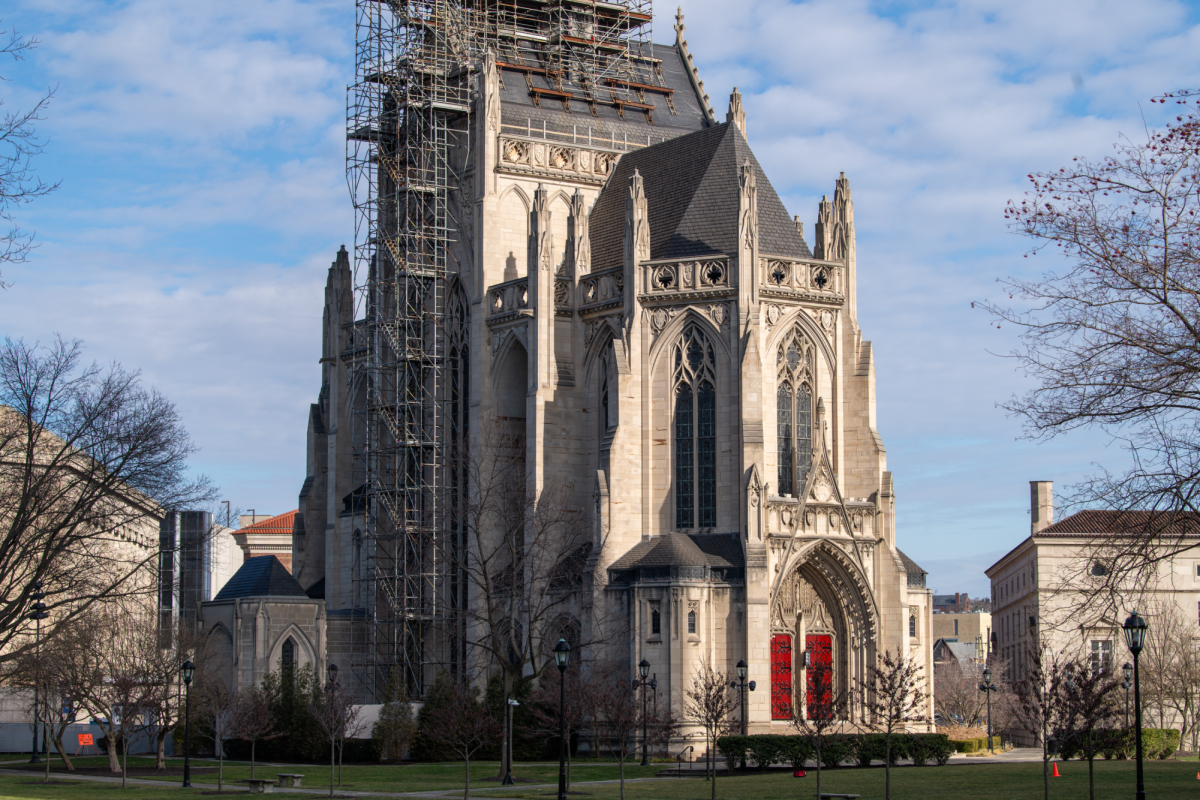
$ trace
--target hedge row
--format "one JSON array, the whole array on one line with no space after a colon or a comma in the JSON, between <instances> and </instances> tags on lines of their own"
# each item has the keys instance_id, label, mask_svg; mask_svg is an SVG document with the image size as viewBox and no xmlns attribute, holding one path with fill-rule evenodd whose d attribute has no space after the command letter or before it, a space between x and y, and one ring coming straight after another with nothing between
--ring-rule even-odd
<instances>
[{"instance_id":1,"label":"hedge row","mask_svg":"<svg viewBox=\"0 0 1200 800\"><path fill-rule=\"evenodd\" d=\"M815 745L806 737L796 735L760 734L747 736L733 735L718 737L717 746L730 766L744 762L762 769L777 763L785 763L797 770L816 758ZM823 738L821 757L822 766L834 767L851 760L861 766L868 766L874 761L883 761L887 756L887 743L885 734L831 734ZM891 759L893 764L900 759L911 758L918 766L933 762L943 766L956 749L945 734L892 734Z\"/></svg>"},{"instance_id":2,"label":"hedge row","mask_svg":"<svg viewBox=\"0 0 1200 800\"><path fill-rule=\"evenodd\" d=\"M1135 757L1136 751L1135 731L1130 729L1106 729L1093 732L1093 744L1096 755L1101 755L1106 759L1126 759ZM1181 741L1181 731L1172 729L1142 728L1142 745L1144 758L1164 760L1170 758L1179 748ZM1074 736L1058 748L1060 757L1067 761L1073 758L1086 758L1086 738Z\"/></svg>"},{"instance_id":3,"label":"hedge row","mask_svg":"<svg viewBox=\"0 0 1200 800\"><path fill-rule=\"evenodd\" d=\"M970 739L954 739L950 740L956 751L962 753L970 754L984 751L988 749L987 737L979 737ZM993 749L997 749L1001 747L1001 738L998 734L993 737Z\"/></svg>"}]
</instances>

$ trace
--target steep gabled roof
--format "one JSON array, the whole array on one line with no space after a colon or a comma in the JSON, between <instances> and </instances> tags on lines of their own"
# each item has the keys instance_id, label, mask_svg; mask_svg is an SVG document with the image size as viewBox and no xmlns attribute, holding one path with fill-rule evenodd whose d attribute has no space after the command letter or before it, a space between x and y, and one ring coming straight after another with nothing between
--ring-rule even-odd
<instances>
[{"instance_id":1,"label":"steep gabled roof","mask_svg":"<svg viewBox=\"0 0 1200 800\"><path fill-rule=\"evenodd\" d=\"M589 219L589 235L592 246L592 270L602 270L622 264L625 210L629 181L636 169L643 179L647 201L651 259L690 258L736 253L738 246L740 167L748 158L756 174L760 253L810 259L811 252L736 125L724 123L624 155L618 162L594 206Z\"/></svg>"},{"instance_id":2,"label":"steep gabled roof","mask_svg":"<svg viewBox=\"0 0 1200 800\"><path fill-rule=\"evenodd\" d=\"M275 555L268 555L249 558L229 580L214 599L218 601L249 597L307 597L306 593Z\"/></svg>"},{"instance_id":3,"label":"steep gabled roof","mask_svg":"<svg viewBox=\"0 0 1200 800\"><path fill-rule=\"evenodd\" d=\"M895 549L900 558L906 570L906 573L912 575L928 575L927 571L922 568L902 551L898 548Z\"/></svg>"},{"instance_id":4,"label":"steep gabled roof","mask_svg":"<svg viewBox=\"0 0 1200 800\"><path fill-rule=\"evenodd\" d=\"M234 533L241 534L247 533L264 534L291 535L294 529L295 519L298 513L297 509L251 524L239 529Z\"/></svg>"},{"instance_id":5,"label":"steep gabled roof","mask_svg":"<svg viewBox=\"0 0 1200 800\"><path fill-rule=\"evenodd\" d=\"M744 566L744 559L739 541L729 534L693 534L669 533L652 537L639 543L610 566L609 570L623 570L643 567L704 566L720 569Z\"/></svg>"}]
</instances>

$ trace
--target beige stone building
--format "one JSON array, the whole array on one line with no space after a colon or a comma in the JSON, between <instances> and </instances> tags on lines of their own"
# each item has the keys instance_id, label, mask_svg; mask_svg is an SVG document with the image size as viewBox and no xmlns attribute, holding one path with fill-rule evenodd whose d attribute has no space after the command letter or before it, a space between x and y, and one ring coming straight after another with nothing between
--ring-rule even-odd
<instances>
[{"instance_id":1,"label":"beige stone building","mask_svg":"<svg viewBox=\"0 0 1200 800\"><path fill-rule=\"evenodd\" d=\"M567 48L583 19L547 7L484 39L471 92L473 112L454 135L472 144L447 151L464 176L451 191L453 236L440 338L414 338L415 323L377 321L390 290L378 276L397 256L372 240L358 243L358 276L344 247L329 271L325 300L320 391L308 421L308 463L295 530L292 571L307 600L290 587L285 602L243 606L234 647L273 660L290 636L307 658L352 666L363 695L378 694L385 670L404 668L411 692L418 695L440 669L464 669L459 635L434 627L461 578L434 567L437 537L454 537L453 518L437 527L437 503L455 503L457 487L437 495L437 446L476 445L488 429L516 430L523 440L529 486L562 491L595 532L581 589L565 609L583 640L601 623L619 632L579 657L649 663L676 715L702 661L732 673L741 658L759 687L749 698L750 729L783 731L805 704L805 659L832 664L838 688L850 689L883 649L900 650L932 672L931 594L923 570L898 549L895 488L876 420L875 361L858 319L857 286L883 265L857 263L850 181L829 165L833 196L820 201L811 241L781 201L746 139L754 131L735 88L722 121L712 111L678 17L674 44L623 50L622 77L600 93L585 72L560 71L539 41ZM615 24L623 37L650 17L628 8ZM415 411L420 376L444 392ZM391 179L386 153L373 163L381 198ZM427 280L397 264L397 285ZM403 561L386 549L399 540L409 549ZM306 601L312 624L296 622ZM366 279L377 294L355 293Z\"/></svg>"},{"instance_id":2,"label":"beige stone building","mask_svg":"<svg viewBox=\"0 0 1200 800\"><path fill-rule=\"evenodd\" d=\"M242 515L240 528L232 533L233 539L242 552L244 561L259 556L273 555L290 571L292 567L292 539L297 511L293 510L279 515Z\"/></svg>"},{"instance_id":3,"label":"beige stone building","mask_svg":"<svg viewBox=\"0 0 1200 800\"><path fill-rule=\"evenodd\" d=\"M1054 523L1053 483L1048 481L1031 482L1031 535L985 571L992 586L994 651L1008 666L1010 679L1023 677L1039 642L1056 656L1082 660L1094 668L1117 669L1130 659L1121 627L1125 618L1135 609L1149 620L1152 637L1169 615L1193 628L1200 617L1200 554L1192 550L1160 562L1149 579L1141 579L1129 587L1105 588L1113 542L1143 528L1146 519L1141 512L1084 510Z\"/></svg>"},{"instance_id":4,"label":"beige stone building","mask_svg":"<svg viewBox=\"0 0 1200 800\"><path fill-rule=\"evenodd\" d=\"M936 613L932 615L932 629L934 639L946 639L977 646L982 653L986 654L990 645L992 626L991 614L984 612L972 612L970 613Z\"/></svg>"}]
</instances>

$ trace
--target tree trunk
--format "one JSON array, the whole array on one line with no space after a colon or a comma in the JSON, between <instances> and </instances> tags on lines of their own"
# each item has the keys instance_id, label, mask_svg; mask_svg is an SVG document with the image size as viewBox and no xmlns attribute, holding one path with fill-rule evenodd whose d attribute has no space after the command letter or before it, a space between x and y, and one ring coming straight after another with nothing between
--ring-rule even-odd
<instances>
[{"instance_id":1,"label":"tree trunk","mask_svg":"<svg viewBox=\"0 0 1200 800\"><path fill-rule=\"evenodd\" d=\"M54 737L54 742L58 753L68 771L74 771L75 769L71 761L63 744L63 730L59 730Z\"/></svg>"},{"instance_id":2,"label":"tree trunk","mask_svg":"<svg viewBox=\"0 0 1200 800\"><path fill-rule=\"evenodd\" d=\"M215 738L215 743L217 751L218 763L218 792L221 792L223 787L223 738L219 736Z\"/></svg>"},{"instance_id":3,"label":"tree trunk","mask_svg":"<svg viewBox=\"0 0 1200 800\"><path fill-rule=\"evenodd\" d=\"M122 762L122 787L123 789L127 788L127 772L128 744L127 737L122 735L121 740L123 757Z\"/></svg>"},{"instance_id":4,"label":"tree trunk","mask_svg":"<svg viewBox=\"0 0 1200 800\"><path fill-rule=\"evenodd\" d=\"M467 755L464 761L465 769L465 783L463 800L469 800L470 778L470 774L469 755Z\"/></svg>"},{"instance_id":5,"label":"tree trunk","mask_svg":"<svg viewBox=\"0 0 1200 800\"><path fill-rule=\"evenodd\" d=\"M569 791L571 787L571 768L572 762L569 741L570 743L570 737L568 734L566 749L566 789Z\"/></svg>"},{"instance_id":6,"label":"tree trunk","mask_svg":"<svg viewBox=\"0 0 1200 800\"><path fill-rule=\"evenodd\" d=\"M165 738L171 732L167 729L161 727L156 737L156 769L161 770L166 770L165 743Z\"/></svg>"},{"instance_id":7,"label":"tree trunk","mask_svg":"<svg viewBox=\"0 0 1200 800\"><path fill-rule=\"evenodd\" d=\"M885 736L885 800L890 800L890 769L891 765L890 761L891 741L892 736L890 727Z\"/></svg>"},{"instance_id":8,"label":"tree trunk","mask_svg":"<svg viewBox=\"0 0 1200 800\"><path fill-rule=\"evenodd\" d=\"M712 771L711 794L711 800L716 800L716 776L717 770L716 765L715 752L712 755ZM715 749L716 737L716 731L713 731L710 737L713 747L709 749Z\"/></svg>"},{"instance_id":9,"label":"tree trunk","mask_svg":"<svg viewBox=\"0 0 1200 800\"><path fill-rule=\"evenodd\" d=\"M329 789L329 796L333 798L334 792L334 784L336 761L336 738L331 736L331 758L330 765L331 769Z\"/></svg>"},{"instance_id":10,"label":"tree trunk","mask_svg":"<svg viewBox=\"0 0 1200 800\"><path fill-rule=\"evenodd\" d=\"M625 759L623 754L619 757L620 771L620 800L625 800L625 774L624 769Z\"/></svg>"},{"instance_id":11,"label":"tree trunk","mask_svg":"<svg viewBox=\"0 0 1200 800\"><path fill-rule=\"evenodd\" d=\"M342 787L342 765L344 758L344 740L338 744L338 757L337 780L337 785Z\"/></svg>"},{"instance_id":12,"label":"tree trunk","mask_svg":"<svg viewBox=\"0 0 1200 800\"><path fill-rule=\"evenodd\" d=\"M252 752L251 765L250 778L254 780L255 760L255 756L256 740L252 738Z\"/></svg>"},{"instance_id":13,"label":"tree trunk","mask_svg":"<svg viewBox=\"0 0 1200 800\"><path fill-rule=\"evenodd\" d=\"M817 793L816 791L817 800L821 800L821 770L822 766L821 753L821 736L817 735L816 754L816 761Z\"/></svg>"},{"instance_id":14,"label":"tree trunk","mask_svg":"<svg viewBox=\"0 0 1200 800\"><path fill-rule=\"evenodd\" d=\"M118 742L115 736L115 731L111 728L105 729L105 737L107 741L106 749L109 761L109 767L111 772L116 774L121 772L121 766L119 761Z\"/></svg>"}]
</instances>

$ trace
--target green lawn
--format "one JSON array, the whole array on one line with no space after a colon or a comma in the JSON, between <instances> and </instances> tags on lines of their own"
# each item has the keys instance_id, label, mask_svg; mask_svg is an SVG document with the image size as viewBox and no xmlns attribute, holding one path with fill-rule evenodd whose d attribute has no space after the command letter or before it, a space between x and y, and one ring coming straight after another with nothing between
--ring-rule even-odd
<instances>
[{"instance_id":1,"label":"green lawn","mask_svg":"<svg viewBox=\"0 0 1200 800\"><path fill-rule=\"evenodd\" d=\"M441 764L423 764L392 766L344 766L342 789L384 792L411 792L445 790L462 790L464 771L462 762ZM272 778L283 772L304 774L304 787L329 787L329 767L313 765L266 766L259 762L254 776ZM588 781L618 779L620 770L615 763L575 763L571 770L572 781ZM556 764L534 765L518 764L513 775L522 782L557 783L559 770ZM481 761L471 763L472 788L499 787L499 780L486 780L499 774L499 761ZM193 761L192 783L215 784L217 779L214 761ZM224 771L225 782L235 782L251 777L248 762L227 762ZM626 777L652 777L666 765L655 765L645 768L626 763ZM182 780L178 774L164 775L152 772L135 774L131 772L130 777L178 783ZM107 757L72 759L79 767L107 767ZM130 757L129 767L153 767L155 761L151 758ZM61 762L55 761L52 765L55 775L61 779L69 779L69 774L62 771ZM182 759L168 759L168 766L175 769L182 768Z\"/></svg>"},{"instance_id":2,"label":"green lawn","mask_svg":"<svg viewBox=\"0 0 1200 800\"><path fill-rule=\"evenodd\" d=\"M1041 763L1016 763L1012 764L979 764L916 768L903 766L892 770L892 800L1032 800L1043 797ZM785 774L720 777L717 782L718 800L760 800L780 798L809 799L816 793L815 771L809 770L807 778L798 779ZM1147 795L1152 798L1200 798L1200 787L1195 763L1153 762L1144 764ZM701 778L680 778L626 785L626 800L708 800L712 785ZM860 794L863 800L884 797L884 770L880 768L843 768L823 771L822 791ZM1135 765L1131 762L1096 762L1096 799L1129 800L1135 793ZM1063 777L1050 779L1052 800L1088 800L1087 764L1074 761L1058 766ZM617 800L620 788L615 785L579 786L575 790L597 800ZM554 793L519 791L502 795L543 800ZM501 796L495 792L471 792L475 794Z\"/></svg>"},{"instance_id":3,"label":"green lawn","mask_svg":"<svg viewBox=\"0 0 1200 800\"><path fill-rule=\"evenodd\" d=\"M1039 763L979 764L893 769L893 800L1006 800L1042 797L1041 768ZM169 779L175 786L127 788L77 780L70 786L39 786L37 774L0 776L0 800L83 800L96 797L117 800L164 800L199 795L200 790L181 792L177 776ZM376 791L461 790L461 764L346 767L346 789ZM815 793L815 775L810 770L808 778L796 779L786 774L752 775L719 778L716 796L722 800L761 800L779 798L808 799ZM1152 798L1200 798L1195 762L1150 762L1146 764L1147 795ZM630 783L626 787L627 800L708 800L711 785L700 778L681 778ZM880 768L843 768L824 771L823 790L861 794L864 800L883 797L884 771ZM1126 800L1134 793L1134 764L1130 762L1096 762L1096 798ZM1055 800L1087 800L1087 763L1070 762L1060 765L1061 778L1051 780L1051 797ZM483 784L472 794L509 798L553 798L554 790L524 788L500 789L495 782ZM268 768L261 773L272 776L279 771L303 772L315 798L328 780L328 767ZM617 784L575 785L572 797L614 800L619 796ZM615 778L616 765L607 764L576 765L576 782ZM556 766L518 766L517 775L553 784L557 775ZM661 767L643 768L627 767L627 777L651 775ZM495 762L482 762L476 775L494 775L499 767ZM232 776L248 775L248 768L239 764L228 768ZM194 775L193 781L215 782L215 775ZM103 760L83 759L84 764L104 764ZM71 780L56 773L54 780ZM148 763L142 759L131 759L131 763Z\"/></svg>"}]
</instances>

